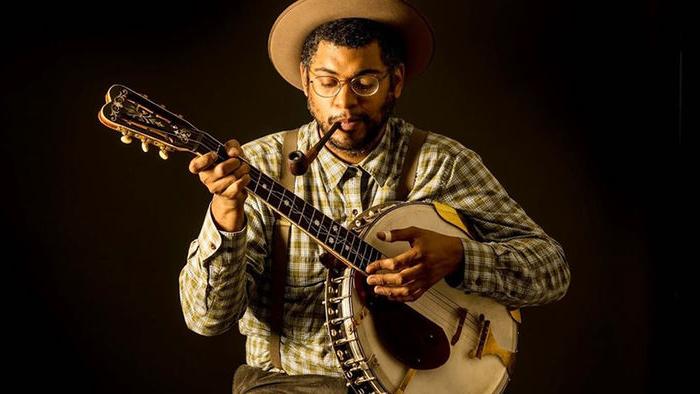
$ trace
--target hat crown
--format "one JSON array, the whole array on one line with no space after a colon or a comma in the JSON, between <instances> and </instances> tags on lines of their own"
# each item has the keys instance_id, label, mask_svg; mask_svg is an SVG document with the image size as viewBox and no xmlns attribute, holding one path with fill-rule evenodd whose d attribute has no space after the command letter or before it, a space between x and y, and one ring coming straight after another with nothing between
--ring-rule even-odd
<instances>
[{"instance_id":1,"label":"hat crown","mask_svg":"<svg viewBox=\"0 0 700 394\"><path fill-rule=\"evenodd\" d=\"M298 0L285 9L278 17L271 30L268 41L268 52L273 65L283 78L298 89L302 89L299 67L303 44L309 34L320 25L335 20L347 18L363 18L379 22L391 26L398 34L403 41L405 50L406 79L411 79L425 70L432 59L434 48L434 38L432 30L425 17L416 8L401 0Z\"/></svg>"}]
</instances>

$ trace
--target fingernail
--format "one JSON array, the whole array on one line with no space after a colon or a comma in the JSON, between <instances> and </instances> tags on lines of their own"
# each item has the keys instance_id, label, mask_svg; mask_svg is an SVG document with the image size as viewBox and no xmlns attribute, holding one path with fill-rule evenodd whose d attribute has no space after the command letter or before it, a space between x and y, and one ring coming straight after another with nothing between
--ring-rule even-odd
<instances>
[{"instance_id":1,"label":"fingernail","mask_svg":"<svg viewBox=\"0 0 700 394\"><path fill-rule=\"evenodd\" d=\"M369 276L367 279L367 283L370 285L372 285L376 284L376 278L373 276Z\"/></svg>"},{"instance_id":2,"label":"fingernail","mask_svg":"<svg viewBox=\"0 0 700 394\"><path fill-rule=\"evenodd\" d=\"M391 239L391 233L388 231L381 231L376 234L379 239L385 241L390 241Z\"/></svg>"}]
</instances>

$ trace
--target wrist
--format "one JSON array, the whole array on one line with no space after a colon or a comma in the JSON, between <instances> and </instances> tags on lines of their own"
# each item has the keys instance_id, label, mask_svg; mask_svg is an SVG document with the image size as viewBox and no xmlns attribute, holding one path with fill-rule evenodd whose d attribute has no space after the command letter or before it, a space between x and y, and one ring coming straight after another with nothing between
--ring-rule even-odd
<instances>
[{"instance_id":1,"label":"wrist","mask_svg":"<svg viewBox=\"0 0 700 394\"><path fill-rule=\"evenodd\" d=\"M445 281L451 286L456 287L462 283L464 277L465 263L465 258L464 247L461 239L457 238L452 238L456 241L454 249L452 262L453 262L451 269L445 277Z\"/></svg>"},{"instance_id":2,"label":"wrist","mask_svg":"<svg viewBox=\"0 0 700 394\"><path fill-rule=\"evenodd\" d=\"M452 269L450 273L457 271L463 271L465 254L464 251L464 246L462 240L459 238L455 237L453 243L455 246L453 249L453 265Z\"/></svg>"},{"instance_id":3,"label":"wrist","mask_svg":"<svg viewBox=\"0 0 700 394\"><path fill-rule=\"evenodd\" d=\"M235 232L240 231L243 227L245 220L244 203L228 199L214 194L211 207L213 220L219 229L228 232Z\"/></svg>"}]
</instances>

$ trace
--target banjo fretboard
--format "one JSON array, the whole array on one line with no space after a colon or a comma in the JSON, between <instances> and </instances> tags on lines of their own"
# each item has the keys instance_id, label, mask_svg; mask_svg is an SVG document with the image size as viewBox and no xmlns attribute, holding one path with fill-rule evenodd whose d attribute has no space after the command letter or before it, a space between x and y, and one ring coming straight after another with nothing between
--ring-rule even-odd
<instances>
[{"instance_id":1,"label":"banjo fretboard","mask_svg":"<svg viewBox=\"0 0 700 394\"><path fill-rule=\"evenodd\" d=\"M260 198L276 211L324 245L326 249L331 250L354 266L364 271L368 264L382 257L380 252L363 240L355 233L347 229L283 186L275 180L253 166L248 162L244 160L249 166L251 180L246 188ZM220 161L228 157L224 145L204 132L202 144L209 147L217 147L216 152Z\"/></svg>"}]
</instances>

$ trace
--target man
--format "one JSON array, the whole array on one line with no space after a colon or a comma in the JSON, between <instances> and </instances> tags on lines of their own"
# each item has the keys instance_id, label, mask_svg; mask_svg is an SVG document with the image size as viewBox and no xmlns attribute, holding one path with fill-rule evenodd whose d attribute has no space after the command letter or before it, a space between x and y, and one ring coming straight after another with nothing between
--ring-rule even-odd
<instances>
[{"instance_id":1,"label":"man","mask_svg":"<svg viewBox=\"0 0 700 394\"><path fill-rule=\"evenodd\" d=\"M305 152L339 121L341 126L311 164L308 173L294 179L293 192L340 223L350 223L358 213L371 206L396 199L414 126L390 115L395 102L401 95L408 80L426 68L432 55L433 37L426 20L412 7L401 0L299 0L282 13L270 32L269 49L271 60L282 77L304 92L313 121L298 128L297 148ZM247 363L236 372L233 392L305 392L305 387L321 392L345 392L341 371L325 332L322 301L326 269L318 258L324 250L298 229L291 230L287 270L282 291L284 304L281 340L271 333L272 308L283 300L273 298L272 269L274 213L256 197L246 193L245 186L250 182L249 167L236 158L242 156L261 171L278 180L284 170L283 133L272 134L242 146L232 139L226 145L230 159L215 165L213 153L192 160L189 167L213 195L199 238L191 243L186 264L180 275L181 302L188 328L205 336L223 333L238 321L241 333L246 336ZM569 271L561 247L524 213L483 165L478 155L455 141L435 133L428 133L418 152L415 178L407 200L438 200L455 207L473 226L479 241L455 238L416 228L395 229L388 235L391 241L409 241L412 247L405 253L369 264L367 281L377 294L399 301L418 300L427 289L443 278L468 292L489 297L511 307L542 304L562 298L569 285Z\"/></svg>"}]
</instances>

